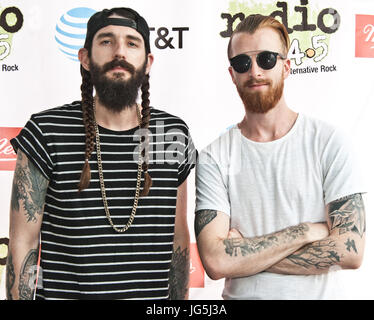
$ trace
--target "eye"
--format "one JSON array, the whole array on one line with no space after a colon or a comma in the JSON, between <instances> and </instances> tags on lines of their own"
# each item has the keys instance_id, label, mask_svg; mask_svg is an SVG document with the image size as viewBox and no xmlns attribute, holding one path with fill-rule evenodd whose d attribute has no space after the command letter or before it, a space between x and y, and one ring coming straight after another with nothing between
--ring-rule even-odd
<instances>
[{"instance_id":1,"label":"eye","mask_svg":"<svg viewBox=\"0 0 374 320\"><path fill-rule=\"evenodd\" d=\"M131 41L128 42L129 47L137 47L137 44L135 42Z\"/></svg>"},{"instance_id":2,"label":"eye","mask_svg":"<svg viewBox=\"0 0 374 320\"><path fill-rule=\"evenodd\" d=\"M105 39L101 41L100 44L103 45L107 45L111 44L111 40Z\"/></svg>"}]
</instances>

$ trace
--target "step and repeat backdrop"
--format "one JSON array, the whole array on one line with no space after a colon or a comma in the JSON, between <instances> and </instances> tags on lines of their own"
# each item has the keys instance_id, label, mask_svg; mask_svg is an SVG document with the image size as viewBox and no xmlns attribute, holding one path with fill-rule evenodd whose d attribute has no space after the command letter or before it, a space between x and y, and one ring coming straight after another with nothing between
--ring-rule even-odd
<instances>
[{"instance_id":1,"label":"step and repeat backdrop","mask_svg":"<svg viewBox=\"0 0 374 320\"><path fill-rule=\"evenodd\" d=\"M80 86L81 80L77 52L83 44L87 20L95 12L104 8L123 6L132 7L145 17L151 28L151 46L155 59L151 74L151 105L179 116L189 125L196 146L199 151L243 117L244 109L229 75L226 51L228 40L237 23L246 16L253 13L272 14L287 27L292 43L289 54L292 64L292 72L285 84L285 93L288 104L293 110L327 121L345 130L352 139L361 167L368 191L364 198L367 212L367 242L364 263L359 270L343 271L352 299L374 299L374 294L368 283L374 283L374 244L373 227L374 189L373 150L374 128L374 0L292 0L285 1L233 0L109 0L104 2L97 0L74 0L56 1L34 0L0 0L0 260L0 299L5 299L5 269L7 253L11 188L16 156L9 142L21 129L31 114L80 99ZM221 299L223 280L213 281L205 274L198 256L193 230L194 208L194 173L189 178L188 220L191 234L190 299Z\"/></svg>"}]
</instances>

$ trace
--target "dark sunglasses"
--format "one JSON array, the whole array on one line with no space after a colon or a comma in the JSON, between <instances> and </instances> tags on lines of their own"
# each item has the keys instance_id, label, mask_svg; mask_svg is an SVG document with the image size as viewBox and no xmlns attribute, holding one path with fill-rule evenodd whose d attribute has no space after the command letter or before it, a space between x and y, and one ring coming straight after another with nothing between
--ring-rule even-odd
<instances>
[{"instance_id":1,"label":"dark sunglasses","mask_svg":"<svg viewBox=\"0 0 374 320\"><path fill-rule=\"evenodd\" d=\"M256 61L258 66L264 70L268 70L272 69L276 65L278 55L282 60L287 59L279 53L268 51L263 51L256 54L248 55L249 54L243 53L238 55L230 59L229 58L230 64L236 72L240 73L244 73L251 69L252 65L252 60L251 56L256 55Z\"/></svg>"}]
</instances>

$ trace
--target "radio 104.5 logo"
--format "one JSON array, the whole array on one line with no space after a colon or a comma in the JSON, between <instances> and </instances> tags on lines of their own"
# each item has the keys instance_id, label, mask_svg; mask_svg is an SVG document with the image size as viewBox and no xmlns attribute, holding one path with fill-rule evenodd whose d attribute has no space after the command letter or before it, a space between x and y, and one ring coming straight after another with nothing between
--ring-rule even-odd
<instances>
[{"instance_id":1,"label":"radio 104.5 logo","mask_svg":"<svg viewBox=\"0 0 374 320\"><path fill-rule=\"evenodd\" d=\"M263 1L255 0L249 0L245 2L238 0L230 0L228 13L222 13L220 17L226 21L226 30L219 32L222 38L230 37L237 24L247 16L253 14L257 14L270 15L282 22L286 28L290 37L291 44L288 56L292 64L291 74L313 73L337 71L336 65L324 65L323 62L329 53L330 41L334 35L339 29L341 22L341 17L337 9L326 6L322 8L316 6L318 1L299 0L280 1L268 0ZM321 5L322 1L317 4Z\"/></svg>"},{"instance_id":2,"label":"radio 104.5 logo","mask_svg":"<svg viewBox=\"0 0 374 320\"><path fill-rule=\"evenodd\" d=\"M3 60L9 56L11 52L12 41L13 35L21 29L23 25L23 15L21 11L17 7L13 7L1 8L0 6L0 61Z\"/></svg>"}]
</instances>

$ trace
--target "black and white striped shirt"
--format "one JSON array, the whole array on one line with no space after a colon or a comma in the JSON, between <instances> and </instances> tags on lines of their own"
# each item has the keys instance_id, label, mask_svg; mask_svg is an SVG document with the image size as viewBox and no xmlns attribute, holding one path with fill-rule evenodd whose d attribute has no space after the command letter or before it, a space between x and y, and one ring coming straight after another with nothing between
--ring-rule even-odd
<instances>
[{"instance_id":1,"label":"black and white striped shirt","mask_svg":"<svg viewBox=\"0 0 374 320\"><path fill-rule=\"evenodd\" d=\"M91 182L88 188L79 193L77 187L84 162L85 136L80 101L33 115L18 136L11 141L15 150L21 149L49 181L41 230L41 259L42 287L37 290L37 299L168 299L168 281L173 245L177 188L187 177L194 166L196 153L187 125L179 118L151 107L150 131L149 170L153 183L149 195L140 199L134 222L124 234L116 233L110 225L105 214L99 183L96 149L89 162L91 169ZM110 213L116 227L122 227L127 223L133 204L136 184L139 138L136 132L138 128L125 131L112 131L99 126L104 179Z\"/></svg>"}]
</instances>

